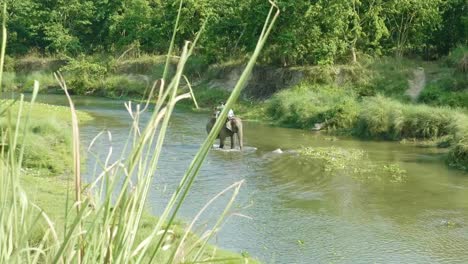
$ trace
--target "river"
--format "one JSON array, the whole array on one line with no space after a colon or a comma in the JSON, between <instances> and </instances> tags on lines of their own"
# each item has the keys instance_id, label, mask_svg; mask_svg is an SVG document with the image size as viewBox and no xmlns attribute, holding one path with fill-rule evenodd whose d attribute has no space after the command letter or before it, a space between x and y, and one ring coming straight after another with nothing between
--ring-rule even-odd
<instances>
[{"instance_id":1,"label":"river","mask_svg":"<svg viewBox=\"0 0 468 264\"><path fill-rule=\"evenodd\" d=\"M330 140L330 136L301 130L272 127L257 123L245 122L245 152L211 150L179 215L180 220L190 221L207 201L230 184L240 180L245 180L235 207L235 212L249 217L231 216L213 243L229 250L250 255L266 263L468 263L468 173L450 169L445 164L440 150L388 142L362 141L351 138L339 137ZM156 215L160 214L165 204L206 135L205 128L207 114L176 110L171 122L167 138L149 199L149 209ZM386 181L358 181L345 172L332 174L325 172L320 161L304 160L292 154L276 154L271 152L276 149L295 150L304 146L319 147L334 146L345 149L357 149L365 151L367 157L375 164L397 164L408 173L406 181L398 183ZM114 153L119 153L127 137L130 120L122 102L90 97L74 97L77 108L89 112L95 116L95 120L81 127L82 142L86 146L98 132L108 130L112 133ZM226 198L215 204L198 225L197 229L200 233L220 214ZM40 96L42 101L58 104L65 104L62 96ZM106 140L99 140L94 150L103 156L109 144ZM86 168L89 176L93 170L95 160L88 158Z\"/></svg>"}]
</instances>

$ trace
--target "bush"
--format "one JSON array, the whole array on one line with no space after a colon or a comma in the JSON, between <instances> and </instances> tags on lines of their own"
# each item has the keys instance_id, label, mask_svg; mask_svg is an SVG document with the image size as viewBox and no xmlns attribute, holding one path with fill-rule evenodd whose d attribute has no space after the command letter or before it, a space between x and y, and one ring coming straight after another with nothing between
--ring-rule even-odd
<instances>
[{"instance_id":1,"label":"bush","mask_svg":"<svg viewBox=\"0 0 468 264\"><path fill-rule=\"evenodd\" d=\"M77 59L70 60L68 64L59 69L64 72L66 76L67 81L69 84L70 91L76 94L85 94L96 89L96 85L98 80L102 80L106 77L107 69L99 63L95 63L91 61L83 56L82 56Z\"/></svg>"},{"instance_id":2,"label":"bush","mask_svg":"<svg viewBox=\"0 0 468 264\"><path fill-rule=\"evenodd\" d=\"M429 139L455 134L458 128L457 125L461 122L464 117L460 112L444 107L431 107L424 105L409 105L403 104L397 101L380 96L365 99L362 103L362 107L359 116L355 133L360 136L365 137L390 139L391 140L398 140L406 138Z\"/></svg>"},{"instance_id":3,"label":"bush","mask_svg":"<svg viewBox=\"0 0 468 264\"><path fill-rule=\"evenodd\" d=\"M455 140L454 146L450 150L448 158L449 165L461 169L468 170L468 117L464 116L466 117L459 123L458 127L457 132L454 136Z\"/></svg>"},{"instance_id":4,"label":"bush","mask_svg":"<svg viewBox=\"0 0 468 264\"><path fill-rule=\"evenodd\" d=\"M16 60L14 58L7 55L5 55L4 62L4 72L14 72Z\"/></svg>"},{"instance_id":5,"label":"bush","mask_svg":"<svg viewBox=\"0 0 468 264\"><path fill-rule=\"evenodd\" d=\"M117 76L113 75L115 76L110 76L104 79L101 83L96 85L99 90L100 95L115 98L119 97L136 96L142 96L150 85L149 80L145 80L144 78L138 78L139 76L128 75L124 76Z\"/></svg>"},{"instance_id":6,"label":"bush","mask_svg":"<svg viewBox=\"0 0 468 264\"><path fill-rule=\"evenodd\" d=\"M356 97L352 91L338 88L333 86L309 86L306 84L302 84L292 89L282 91L275 95L267 104L267 113L281 124L294 127L303 128L311 128L316 123L324 123L328 128L345 129L352 127L357 117L359 110L359 106L356 100Z\"/></svg>"},{"instance_id":7,"label":"bush","mask_svg":"<svg viewBox=\"0 0 468 264\"><path fill-rule=\"evenodd\" d=\"M460 66L460 63L468 53L468 46L459 46L451 51L449 55L445 58L445 62L449 67L453 67L454 68Z\"/></svg>"},{"instance_id":8,"label":"bush","mask_svg":"<svg viewBox=\"0 0 468 264\"><path fill-rule=\"evenodd\" d=\"M4 87L3 89L7 91L13 91L17 89L18 88L18 84L16 80L17 76L15 72L4 72L2 78L2 87Z\"/></svg>"},{"instance_id":9,"label":"bush","mask_svg":"<svg viewBox=\"0 0 468 264\"><path fill-rule=\"evenodd\" d=\"M31 72L26 74L22 73L8 72L3 74L3 78L2 83L6 91L16 91L18 90L22 92L29 92L33 89L34 80L39 81L41 89L44 89L57 86L57 83L52 73L49 73L40 71Z\"/></svg>"},{"instance_id":10,"label":"bush","mask_svg":"<svg viewBox=\"0 0 468 264\"><path fill-rule=\"evenodd\" d=\"M438 67L435 72L436 74L421 93L419 100L421 102L434 105L446 105L454 107L468 107L468 74L458 71L452 63L447 63L449 67ZM456 60L460 55L455 55L449 55L446 60L449 61Z\"/></svg>"},{"instance_id":11,"label":"bush","mask_svg":"<svg viewBox=\"0 0 468 264\"><path fill-rule=\"evenodd\" d=\"M161 78L165 65L166 57L164 56L152 55L147 54L134 58L128 58L124 60L114 61L114 72L122 74L141 74L150 75L156 78ZM171 59L169 71L171 75L176 71L174 69L177 62L177 59Z\"/></svg>"},{"instance_id":12,"label":"bush","mask_svg":"<svg viewBox=\"0 0 468 264\"><path fill-rule=\"evenodd\" d=\"M39 81L41 89L46 89L50 87L57 87L58 85L56 80L51 72L42 72L36 71L27 74L23 74L18 76L18 82L20 87L22 87L22 91L32 92L33 86L35 80Z\"/></svg>"},{"instance_id":13,"label":"bush","mask_svg":"<svg viewBox=\"0 0 468 264\"><path fill-rule=\"evenodd\" d=\"M468 108L468 90L462 91L447 91L442 88L436 84L429 84L423 91L420 96L419 101L428 104L442 106L444 105L454 107L461 107Z\"/></svg>"},{"instance_id":14,"label":"bush","mask_svg":"<svg viewBox=\"0 0 468 264\"><path fill-rule=\"evenodd\" d=\"M208 88L205 86L199 86L197 87L193 87L193 91L195 95L197 101L200 106L205 107L211 108L217 105L222 101L226 101L229 98L230 92L226 90L218 88ZM193 101L191 99L189 100L184 100L180 101L180 105L186 104L193 105Z\"/></svg>"},{"instance_id":15,"label":"bush","mask_svg":"<svg viewBox=\"0 0 468 264\"><path fill-rule=\"evenodd\" d=\"M413 61L401 58L387 58L389 57L376 60L367 66L371 68L372 74L370 84L377 91L373 94L381 94L399 99L408 100L407 96L405 96L405 91L409 88L408 79L413 78L413 70L416 66Z\"/></svg>"},{"instance_id":16,"label":"bush","mask_svg":"<svg viewBox=\"0 0 468 264\"><path fill-rule=\"evenodd\" d=\"M449 165L460 169L467 170L468 170L468 135L465 136L467 137L465 137L455 144L455 146L450 150L448 159L449 163Z\"/></svg>"}]
</instances>

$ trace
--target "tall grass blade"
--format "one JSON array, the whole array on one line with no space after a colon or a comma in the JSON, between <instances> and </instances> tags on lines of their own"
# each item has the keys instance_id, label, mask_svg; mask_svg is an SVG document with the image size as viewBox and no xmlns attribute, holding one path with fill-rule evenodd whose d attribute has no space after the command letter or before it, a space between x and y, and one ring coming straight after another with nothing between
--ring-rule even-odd
<instances>
[{"instance_id":1,"label":"tall grass blade","mask_svg":"<svg viewBox=\"0 0 468 264\"><path fill-rule=\"evenodd\" d=\"M185 80L190 92L191 97L195 105L196 109L199 109L199 105L198 104L192 88L190 83L188 79L185 75L183 75L184 79Z\"/></svg>"},{"instance_id":2,"label":"tall grass blade","mask_svg":"<svg viewBox=\"0 0 468 264\"><path fill-rule=\"evenodd\" d=\"M222 196L233 189L234 191L229 203L225 210L226 211L229 209L239 192L240 188L245 181L237 182L226 188L211 199L209 200L195 216L192 221L186 229L186 230L176 249L173 253L171 257L170 262L174 262L174 258L178 259L178 255L180 255L183 246L187 238L192 231L195 224L201 216L211 205L214 202ZM218 222L224 218L224 213L218 220ZM213 230L216 230L217 227L216 224ZM201 246L200 250L203 248Z\"/></svg>"},{"instance_id":3,"label":"tall grass blade","mask_svg":"<svg viewBox=\"0 0 468 264\"><path fill-rule=\"evenodd\" d=\"M75 198L77 206L77 213L79 213L81 209L81 190L82 192L81 183L81 170L80 145L80 141L78 121L77 113L72 100L68 92L67 85L61 74L58 72L53 74L58 82L63 91L64 91L68 101L71 113L72 125L73 155L74 172L75 186ZM79 249L78 259L78 263L81 263L81 258L83 254L83 249L81 245L78 245ZM81 233L82 223L78 224L78 232Z\"/></svg>"},{"instance_id":4,"label":"tall grass blade","mask_svg":"<svg viewBox=\"0 0 468 264\"><path fill-rule=\"evenodd\" d=\"M2 88L3 80L3 74L5 58L7 39L7 31L6 27L7 11L7 4L6 1L3 5L2 18L2 38L0 58L0 98L2 97L3 87Z\"/></svg>"}]
</instances>

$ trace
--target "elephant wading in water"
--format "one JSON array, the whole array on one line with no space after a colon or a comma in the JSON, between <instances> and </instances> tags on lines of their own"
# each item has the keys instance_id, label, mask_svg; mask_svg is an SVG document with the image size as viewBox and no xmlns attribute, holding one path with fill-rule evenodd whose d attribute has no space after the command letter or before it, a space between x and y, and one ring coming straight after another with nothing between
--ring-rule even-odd
<instances>
[{"instance_id":1,"label":"elephant wading in water","mask_svg":"<svg viewBox=\"0 0 468 264\"><path fill-rule=\"evenodd\" d=\"M217 138L221 139L220 140L220 144L219 147L224 149L224 145L226 137L230 137L231 143L231 149L234 149L234 134L237 134L240 150L244 149L243 148L243 130L242 123L241 119L237 117L233 117L232 119L227 121L225 125L222 128ZM206 126L207 133L211 133L210 132L214 125L216 121L216 117L212 117L209 121ZM231 129L227 128L230 127Z\"/></svg>"}]
</instances>

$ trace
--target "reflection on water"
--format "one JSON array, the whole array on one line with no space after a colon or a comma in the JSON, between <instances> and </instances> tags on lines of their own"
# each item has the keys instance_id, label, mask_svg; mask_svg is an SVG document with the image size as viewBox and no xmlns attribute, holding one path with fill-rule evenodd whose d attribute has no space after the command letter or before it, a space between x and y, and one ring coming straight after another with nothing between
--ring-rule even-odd
<instances>
[{"instance_id":1,"label":"reflection on water","mask_svg":"<svg viewBox=\"0 0 468 264\"><path fill-rule=\"evenodd\" d=\"M189 221L209 199L232 183L242 179L246 179L235 210L252 218L231 217L215 242L223 247L238 252L244 251L267 263L467 263L468 256L468 177L466 173L447 168L443 161L444 155L440 150L428 149L402 145L397 143L360 141L349 138L340 138L335 141L326 140L325 136L306 131L271 127L255 123L245 123L245 144L250 151L210 151L179 218ZM175 111L150 197L149 205L154 214L159 214L205 137L206 115ZM276 149L293 150L304 146L332 146L365 150L372 161L378 164L397 163L408 172L407 181L397 184L386 181L358 182L346 173L326 174L318 161L298 159L293 153L277 154L271 152ZM127 137L129 120L121 102L92 98L75 98L77 107L90 112L96 116L95 121L82 127L81 132L83 143L88 144L97 133L105 129L112 131L114 152L118 153ZM201 230L215 219L225 201L219 201L198 225ZM94 150L104 153L108 142L100 140ZM43 99L57 104L57 97L50 96ZM94 167L94 161L89 159L88 168Z\"/></svg>"}]
</instances>

